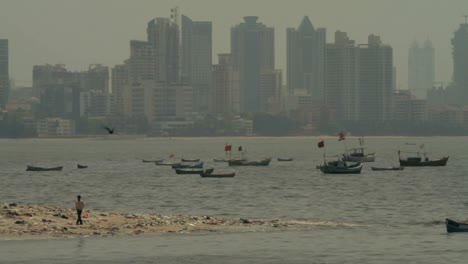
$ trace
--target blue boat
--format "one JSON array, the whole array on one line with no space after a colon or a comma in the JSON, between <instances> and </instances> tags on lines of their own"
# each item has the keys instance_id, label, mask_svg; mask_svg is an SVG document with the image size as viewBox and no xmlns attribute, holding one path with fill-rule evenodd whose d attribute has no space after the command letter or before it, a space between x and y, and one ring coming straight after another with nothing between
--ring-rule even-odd
<instances>
[{"instance_id":1,"label":"blue boat","mask_svg":"<svg viewBox=\"0 0 468 264\"><path fill-rule=\"evenodd\" d=\"M191 162L185 163L184 162L180 163L174 164L173 163L172 168L176 169L177 168L203 168L203 162L199 162L195 163Z\"/></svg>"},{"instance_id":2,"label":"blue boat","mask_svg":"<svg viewBox=\"0 0 468 264\"><path fill-rule=\"evenodd\" d=\"M461 223L447 218L445 222L446 224L446 228L448 233L457 232L468 232L468 224L466 223Z\"/></svg>"},{"instance_id":3,"label":"blue boat","mask_svg":"<svg viewBox=\"0 0 468 264\"><path fill-rule=\"evenodd\" d=\"M319 168L323 173L328 174L360 174L363 166L363 164L359 162L353 163L348 165L345 161L339 160L335 161L333 161L325 163L319 166Z\"/></svg>"}]
</instances>

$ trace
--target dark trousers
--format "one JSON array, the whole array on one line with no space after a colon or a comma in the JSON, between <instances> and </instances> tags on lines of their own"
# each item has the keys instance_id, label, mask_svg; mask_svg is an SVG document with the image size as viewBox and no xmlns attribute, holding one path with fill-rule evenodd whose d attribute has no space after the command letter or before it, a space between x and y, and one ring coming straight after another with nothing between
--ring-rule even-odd
<instances>
[{"instance_id":1,"label":"dark trousers","mask_svg":"<svg viewBox=\"0 0 468 264\"><path fill-rule=\"evenodd\" d=\"M82 218L81 220L82 209L77 209L77 215L78 217L76 223L77 225L80 224L82 225L83 223Z\"/></svg>"}]
</instances>

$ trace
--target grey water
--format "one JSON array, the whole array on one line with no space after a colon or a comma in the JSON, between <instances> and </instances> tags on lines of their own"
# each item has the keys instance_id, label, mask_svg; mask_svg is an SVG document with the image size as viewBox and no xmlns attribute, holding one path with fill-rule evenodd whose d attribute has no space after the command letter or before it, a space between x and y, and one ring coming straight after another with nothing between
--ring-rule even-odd
<instances>
[{"instance_id":1,"label":"grey water","mask_svg":"<svg viewBox=\"0 0 468 264\"><path fill-rule=\"evenodd\" d=\"M0 188L0 203L10 203L54 205L72 208L75 195L82 194L88 209L164 214L205 215L237 219L280 219L286 221L299 221L310 225L309 229L272 232L211 232L203 234L156 234L132 236L75 238L0 240L0 263L285 263L466 263L468 234L446 234L444 219L468 220L468 184L466 173L468 169L468 137L393 138L365 138L366 151L378 153L376 162L366 164L360 175L324 175L314 167L324 161L324 149L328 160L359 144L354 137L341 142L334 138L325 138L326 149L317 148L318 138L201 138L117 139L107 137L98 139L55 139L0 140ZM221 171L236 170L236 177L227 179L214 179L202 178L197 175L176 175L170 167L142 163L141 159L167 158L172 153L176 158L201 158L206 166ZM421 168L406 168L402 171L373 172L369 167L398 165L398 150L418 151L421 144L431 159L451 155L446 167ZM269 167L229 167L224 163L213 163L213 158L225 157L224 146L226 142L233 143L233 156L239 155L237 147L242 145L247 157L253 159L273 157ZM25 172L26 165L49 166L64 166L63 172ZM277 162L276 157L293 157L293 162ZM88 169L76 170L77 163L87 165Z\"/></svg>"}]
</instances>

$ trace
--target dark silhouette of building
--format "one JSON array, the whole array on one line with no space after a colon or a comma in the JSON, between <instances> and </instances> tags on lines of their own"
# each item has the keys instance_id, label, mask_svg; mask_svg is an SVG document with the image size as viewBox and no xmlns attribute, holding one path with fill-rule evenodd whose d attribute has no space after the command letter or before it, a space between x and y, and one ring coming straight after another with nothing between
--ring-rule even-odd
<instances>
[{"instance_id":1,"label":"dark silhouette of building","mask_svg":"<svg viewBox=\"0 0 468 264\"><path fill-rule=\"evenodd\" d=\"M0 108L6 107L5 106L8 100L9 91L10 87L9 74L9 52L8 39L0 39Z\"/></svg>"}]
</instances>

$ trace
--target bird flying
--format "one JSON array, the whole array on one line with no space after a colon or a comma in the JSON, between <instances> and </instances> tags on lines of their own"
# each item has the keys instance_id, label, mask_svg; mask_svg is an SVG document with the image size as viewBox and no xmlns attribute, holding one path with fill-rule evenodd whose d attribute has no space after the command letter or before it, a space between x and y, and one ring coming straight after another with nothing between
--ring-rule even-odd
<instances>
[{"instance_id":1,"label":"bird flying","mask_svg":"<svg viewBox=\"0 0 468 264\"><path fill-rule=\"evenodd\" d=\"M112 128L112 129L106 126L104 126L104 130L105 128L109 134L113 134L114 133L114 129L116 128Z\"/></svg>"}]
</instances>

